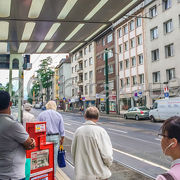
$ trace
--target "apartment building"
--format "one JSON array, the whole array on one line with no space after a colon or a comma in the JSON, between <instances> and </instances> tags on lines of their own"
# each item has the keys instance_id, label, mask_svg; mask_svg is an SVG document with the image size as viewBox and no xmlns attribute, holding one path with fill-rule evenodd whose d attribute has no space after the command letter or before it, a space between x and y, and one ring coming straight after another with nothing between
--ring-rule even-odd
<instances>
[{"instance_id":1,"label":"apartment building","mask_svg":"<svg viewBox=\"0 0 180 180\"><path fill-rule=\"evenodd\" d=\"M72 80L72 97L71 101L77 103L75 103L77 107L83 104L84 101L84 106L87 107L93 105L95 105L95 97L96 93L95 84L95 56L94 58L95 53L94 42L93 42L89 44L88 44L73 54L71 58L71 62Z\"/></svg>"},{"instance_id":2,"label":"apartment building","mask_svg":"<svg viewBox=\"0 0 180 180\"><path fill-rule=\"evenodd\" d=\"M144 15L143 9L144 5L143 3L137 7L133 10L126 17L119 20L121 22L115 27L116 41L116 50L118 55L119 63L119 93L120 101L119 99L120 106L120 110L126 110L131 107L137 106L141 106L146 105L147 93L147 74L145 69L146 65L145 47L144 26L144 20L145 22Z\"/></svg>"},{"instance_id":3,"label":"apartment building","mask_svg":"<svg viewBox=\"0 0 180 180\"><path fill-rule=\"evenodd\" d=\"M116 112L116 90L115 71L115 66L114 47L114 34L112 30L110 29L109 29L100 36L97 37L95 41L96 41L96 87L96 102L97 106L101 111L105 111L106 107L106 100L105 77L105 52L106 48L108 52L108 76L109 84L108 82L109 92L109 111L112 112Z\"/></svg>"},{"instance_id":4,"label":"apartment building","mask_svg":"<svg viewBox=\"0 0 180 180\"><path fill-rule=\"evenodd\" d=\"M145 44L147 64L148 79L149 85L148 91L149 95L148 102L148 106L152 105L153 101L160 98L164 98L164 87L167 86L169 87L169 96L172 97L179 96L180 78L180 60L179 62L180 53L179 49L180 45L180 0L156 0L144 9L144 13L151 19L146 19L144 28L145 34Z\"/></svg>"},{"instance_id":5,"label":"apartment building","mask_svg":"<svg viewBox=\"0 0 180 180\"><path fill-rule=\"evenodd\" d=\"M55 67L53 78L53 82L52 82L54 90L53 88L53 98L51 98L57 101L59 100L59 89L58 85L59 75L59 71L58 67Z\"/></svg>"}]
</instances>

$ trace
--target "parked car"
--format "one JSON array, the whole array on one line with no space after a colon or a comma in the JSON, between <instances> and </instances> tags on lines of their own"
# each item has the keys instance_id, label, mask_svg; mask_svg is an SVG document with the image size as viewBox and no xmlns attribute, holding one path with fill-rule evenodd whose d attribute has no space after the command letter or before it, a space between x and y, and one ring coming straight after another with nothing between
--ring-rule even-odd
<instances>
[{"instance_id":1,"label":"parked car","mask_svg":"<svg viewBox=\"0 0 180 180\"><path fill-rule=\"evenodd\" d=\"M41 104L35 104L34 108L36 109L40 109L41 108Z\"/></svg>"},{"instance_id":2,"label":"parked car","mask_svg":"<svg viewBox=\"0 0 180 180\"><path fill-rule=\"evenodd\" d=\"M163 121L173 116L180 116L180 97L178 97L174 98L164 99L156 100L154 103L152 108L149 113L149 118L150 118L152 122L161 121Z\"/></svg>"},{"instance_id":3,"label":"parked car","mask_svg":"<svg viewBox=\"0 0 180 180\"><path fill-rule=\"evenodd\" d=\"M149 109L147 107L143 106L141 107L133 107L129 109L128 109L127 113L124 114L124 118L127 119L129 118L130 120L130 118L138 120L141 119L149 119Z\"/></svg>"}]
</instances>

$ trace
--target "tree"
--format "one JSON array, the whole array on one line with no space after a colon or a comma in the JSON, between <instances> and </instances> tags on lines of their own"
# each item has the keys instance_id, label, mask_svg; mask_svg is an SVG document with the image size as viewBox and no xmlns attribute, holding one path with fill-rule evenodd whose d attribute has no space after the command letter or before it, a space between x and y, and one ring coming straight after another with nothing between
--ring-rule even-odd
<instances>
[{"instance_id":1,"label":"tree","mask_svg":"<svg viewBox=\"0 0 180 180\"><path fill-rule=\"evenodd\" d=\"M40 81L42 83L42 87L45 88L46 94L46 100L49 101L50 99L50 92L49 90L51 86L52 88L52 76L54 75L54 71L52 70L50 66L52 63L52 59L51 57L47 57L47 58L40 61L42 63L39 65L39 69L37 71L37 77Z\"/></svg>"}]
</instances>

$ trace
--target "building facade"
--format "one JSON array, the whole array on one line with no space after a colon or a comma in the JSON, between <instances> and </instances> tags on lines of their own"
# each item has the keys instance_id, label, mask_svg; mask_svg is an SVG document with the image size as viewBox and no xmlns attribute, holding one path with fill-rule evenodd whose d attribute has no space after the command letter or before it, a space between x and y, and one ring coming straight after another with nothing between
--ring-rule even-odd
<instances>
[{"instance_id":1,"label":"building facade","mask_svg":"<svg viewBox=\"0 0 180 180\"><path fill-rule=\"evenodd\" d=\"M76 52L71 56L71 61L72 81L72 89L71 94L72 96L71 101L76 104L76 107L83 106L85 108L92 105L95 105L95 97L96 93L95 84L95 56L94 58L95 53L94 42L93 42L89 44L88 44Z\"/></svg>"},{"instance_id":2,"label":"building facade","mask_svg":"<svg viewBox=\"0 0 180 180\"><path fill-rule=\"evenodd\" d=\"M117 26L115 30L116 36L116 49L119 56L119 89L120 101L119 99L120 106L120 110L126 110L131 107L137 106L141 106L146 105L147 97L147 76L145 68L146 68L146 62L144 36L144 21L145 21L144 17L143 6L140 6L134 13L133 9L133 14L125 19Z\"/></svg>"},{"instance_id":3,"label":"building facade","mask_svg":"<svg viewBox=\"0 0 180 180\"><path fill-rule=\"evenodd\" d=\"M112 30L110 30L108 31L102 35L96 38L95 42L96 42L96 88L96 102L97 106L101 111L105 111L106 107L106 95L105 80L106 76L105 65L105 51L107 48L108 56L108 75L109 99L109 111L112 112L116 112L116 85L115 66L114 47L114 34Z\"/></svg>"},{"instance_id":4,"label":"building facade","mask_svg":"<svg viewBox=\"0 0 180 180\"><path fill-rule=\"evenodd\" d=\"M151 19L146 19L145 24L145 44L147 63L148 80L149 84L148 91L149 95L148 101L148 105L151 106L155 99L164 98L164 89L167 85L169 89L169 96L172 97L179 96L180 78L180 70L179 72L180 65L179 56L180 58L180 53L179 49L180 45L180 0L157 0L145 8L145 12L144 13L148 15Z\"/></svg>"}]
</instances>

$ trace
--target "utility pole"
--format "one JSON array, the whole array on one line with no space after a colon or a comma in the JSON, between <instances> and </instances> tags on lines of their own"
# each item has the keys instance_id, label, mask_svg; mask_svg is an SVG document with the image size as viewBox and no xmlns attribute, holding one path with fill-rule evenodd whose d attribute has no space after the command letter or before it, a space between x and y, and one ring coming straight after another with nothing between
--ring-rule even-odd
<instances>
[{"instance_id":1,"label":"utility pole","mask_svg":"<svg viewBox=\"0 0 180 180\"><path fill-rule=\"evenodd\" d=\"M106 82L105 80L106 84L106 114L109 114L109 89L108 74L108 52L106 47L105 52L105 76L106 74L105 78L106 76Z\"/></svg>"}]
</instances>

